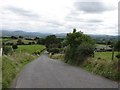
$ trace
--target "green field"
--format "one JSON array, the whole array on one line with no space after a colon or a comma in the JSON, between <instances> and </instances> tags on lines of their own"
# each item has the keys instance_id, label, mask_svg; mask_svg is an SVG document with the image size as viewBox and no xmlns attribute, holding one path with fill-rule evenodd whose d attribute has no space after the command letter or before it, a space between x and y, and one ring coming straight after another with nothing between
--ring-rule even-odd
<instances>
[{"instance_id":1,"label":"green field","mask_svg":"<svg viewBox=\"0 0 120 90\"><path fill-rule=\"evenodd\" d=\"M3 39L2 41L7 43L10 42L8 43L12 43L16 44L18 40L19 39ZM37 42L33 40L29 40L21 39L24 44L28 44L30 42L35 42L35 43Z\"/></svg>"},{"instance_id":2,"label":"green field","mask_svg":"<svg viewBox=\"0 0 120 90\"><path fill-rule=\"evenodd\" d=\"M95 52L95 57L93 58L97 59L100 58L104 60L111 61L112 59L112 52ZM114 52L114 60L117 60L116 56L118 53L119 52Z\"/></svg>"},{"instance_id":3,"label":"green field","mask_svg":"<svg viewBox=\"0 0 120 90\"><path fill-rule=\"evenodd\" d=\"M46 47L42 45L19 45L17 51L25 52L32 53L39 50L40 51L44 48Z\"/></svg>"}]
</instances>

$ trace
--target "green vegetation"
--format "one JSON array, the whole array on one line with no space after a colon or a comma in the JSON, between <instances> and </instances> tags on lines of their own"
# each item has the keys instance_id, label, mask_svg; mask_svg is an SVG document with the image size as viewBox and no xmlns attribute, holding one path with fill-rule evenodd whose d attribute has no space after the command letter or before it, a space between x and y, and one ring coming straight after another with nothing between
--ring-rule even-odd
<instances>
[{"instance_id":1,"label":"green vegetation","mask_svg":"<svg viewBox=\"0 0 120 90\"><path fill-rule=\"evenodd\" d=\"M80 66L85 69L93 73L103 76L112 80L119 81L120 81L120 72L118 72L118 65L119 67L118 62L118 58L117 60L116 56L114 56L114 61L112 61L110 55L111 57L112 52L95 52L95 53L94 57L91 57L85 60L83 64L81 65ZM62 60L63 62L64 58L64 55L62 54L53 54L55 55L50 55L50 58L55 59ZM115 55L117 55L118 53L119 52L115 52Z\"/></svg>"},{"instance_id":2,"label":"green vegetation","mask_svg":"<svg viewBox=\"0 0 120 90\"><path fill-rule=\"evenodd\" d=\"M103 76L112 80L119 81L120 81L120 72L118 70L118 60L114 60L114 61L102 59L98 58L99 59L92 58L90 58L86 60L82 65L83 68L93 73Z\"/></svg>"},{"instance_id":3,"label":"green vegetation","mask_svg":"<svg viewBox=\"0 0 120 90\"><path fill-rule=\"evenodd\" d=\"M18 42L18 39L10 39L12 40L7 40L3 42L8 43L18 44L16 43ZM29 42L36 42L33 40L27 40L23 39L19 39L20 40L22 41L20 42L23 42L25 44L29 44Z\"/></svg>"},{"instance_id":4,"label":"green vegetation","mask_svg":"<svg viewBox=\"0 0 120 90\"><path fill-rule=\"evenodd\" d=\"M66 39L67 46L65 54L65 62L68 63L78 65L82 64L84 61L85 60L89 57L94 56L94 49L95 45L94 47L95 44L93 40L88 36L84 34L81 32L76 32L76 28L75 30L74 28L73 33L68 33Z\"/></svg>"},{"instance_id":5,"label":"green vegetation","mask_svg":"<svg viewBox=\"0 0 120 90\"><path fill-rule=\"evenodd\" d=\"M107 47L111 46L109 51L105 50L98 50L97 53L95 49L97 46L101 46L102 49L104 45L105 49L106 47L106 42L98 44L95 44L94 42L89 36L85 35L81 32L76 32L76 28L75 30L74 28L73 33L68 33L64 41L63 42L65 46L63 47L65 51L65 53L59 53L51 54L50 57L54 59L59 59L63 60L67 63L75 65L80 66L85 69L93 73L103 76L112 80L119 81L120 81L120 54L118 54L118 52L120 48L120 44L119 42L115 42L113 43L109 41L109 44L107 44ZM115 48L114 53L114 57L112 61L112 53L113 47Z\"/></svg>"},{"instance_id":6,"label":"green vegetation","mask_svg":"<svg viewBox=\"0 0 120 90\"><path fill-rule=\"evenodd\" d=\"M107 61L111 61L112 59L112 52L95 52L95 57L93 58L97 59L100 58L98 59L102 59L106 61L107 59ZM118 53L116 50L114 57L115 62L117 60L116 56Z\"/></svg>"},{"instance_id":7,"label":"green vegetation","mask_svg":"<svg viewBox=\"0 0 120 90\"><path fill-rule=\"evenodd\" d=\"M36 51L40 51L46 47L43 45L19 45L17 51L23 52L27 52L32 54L32 53Z\"/></svg>"},{"instance_id":8,"label":"green vegetation","mask_svg":"<svg viewBox=\"0 0 120 90\"><path fill-rule=\"evenodd\" d=\"M45 50L45 46L41 45L19 45L18 48L11 53L6 54L8 55L3 55L2 60L3 60L2 63L3 61L2 70L2 75L3 73L2 81L2 85L3 89L10 87L10 85L13 80L17 74L23 67L25 65L33 60L39 56L33 55L32 56L32 52L37 51L37 50L41 51L40 54ZM10 45L9 47L11 47Z\"/></svg>"},{"instance_id":9,"label":"green vegetation","mask_svg":"<svg viewBox=\"0 0 120 90\"><path fill-rule=\"evenodd\" d=\"M51 55L50 53L49 57L53 59L57 59L64 60L64 54L57 54Z\"/></svg>"},{"instance_id":10,"label":"green vegetation","mask_svg":"<svg viewBox=\"0 0 120 90\"><path fill-rule=\"evenodd\" d=\"M2 87L2 57L0 55L0 90Z\"/></svg>"}]
</instances>

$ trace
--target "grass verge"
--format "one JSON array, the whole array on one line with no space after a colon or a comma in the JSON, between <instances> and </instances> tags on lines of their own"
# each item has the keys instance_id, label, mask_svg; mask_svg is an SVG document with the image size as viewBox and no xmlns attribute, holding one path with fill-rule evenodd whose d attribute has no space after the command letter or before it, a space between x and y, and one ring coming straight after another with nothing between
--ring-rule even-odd
<instances>
[{"instance_id":1,"label":"grass verge","mask_svg":"<svg viewBox=\"0 0 120 90\"><path fill-rule=\"evenodd\" d=\"M4 90L10 87L11 84L13 80L23 67L25 65L38 57L37 55L32 55L31 53L33 49L33 52L37 50L42 50L46 47L40 45L35 47L39 47L37 49L35 48L34 50L35 45L27 46L29 45L23 45L25 46L20 46L19 45L18 50L15 51L11 54L7 55L3 55L2 58L2 77L3 75L2 80L2 89ZM21 52L20 50L23 49L25 50Z\"/></svg>"},{"instance_id":2,"label":"grass verge","mask_svg":"<svg viewBox=\"0 0 120 90\"><path fill-rule=\"evenodd\" d=\"M120 72L118 70L118 60L115 56L119 53L117 52L115 52L114 59L112 62L111 58L112 52L96 52L94 58L89 58L86 60L84 62L81 66L82 68L95 74L100 75L109 79L116 81L120 81ZM63 55L59 54L53 54L55 55L50 55L50 58L55 59L64 60L64 55L62 54Z\"/></svg>"}]
</instances>

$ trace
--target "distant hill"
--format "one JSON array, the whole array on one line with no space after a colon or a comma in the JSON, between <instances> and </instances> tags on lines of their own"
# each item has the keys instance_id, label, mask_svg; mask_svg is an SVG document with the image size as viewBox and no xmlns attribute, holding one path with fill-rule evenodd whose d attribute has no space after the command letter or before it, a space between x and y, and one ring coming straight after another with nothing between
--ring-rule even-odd
<instances>
[{"instance_id":1,"label":"distant hill","mask_svg":"<svg viewBox=\"0 0 120 90\"><path fill-rule=\"evenodd\" d=\"M2 37L9 36L14 36L19 37L17 36L30 37L45 37L49 35L51 34L45 33L46 34L37 32L32 32L18 31L14 31L2 30Z\"/></svg>"},{"instance_id":2,"label":"distant hill","mask_svg":"<svg viewBox=\"0 0 120 90\"><path fill-rule=\"evenodd\" d=\"M33 38L36 37L42 37L42 38L47 36L50 35L54 35L51 33L46 33L32 32L27 32L20 30L22 31L18 30L20 31L12 31L6 30L2 30L2 37L11 36L16 36L16 37L20 36ZM88 34L91 38L96 39L101 39L112 40L110 39L114 40L117 40L118 38L118 36L102 35L94 35ZM53 34L56 35L58 37L66 37L66 33L62 33L58 34Z\"/></svg>"}]
</instances>

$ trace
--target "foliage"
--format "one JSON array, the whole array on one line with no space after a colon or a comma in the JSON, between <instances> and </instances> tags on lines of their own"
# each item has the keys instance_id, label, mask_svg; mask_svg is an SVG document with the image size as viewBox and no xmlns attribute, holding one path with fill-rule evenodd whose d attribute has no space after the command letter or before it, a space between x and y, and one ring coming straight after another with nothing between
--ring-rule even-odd
<instances>
[{"instance_id":1,"label":"foliage","mask_svg":"<svg viewBox=\"0 0 120 90\"><path fill-rule=\"evenodd\" d=\"M18 45L24 45L24 42L20 39L18 39L17 44Z\"/></svg>"},{"instance_id":2,"label":"foliage","mask_svg":"<svg viewBox=\"0 0 120 90\"><path fill-rule=\"evenodd\" d=\"M120 51L120 41L118 41L115 45L115 49L118 51Z\"/></svg>"},{"instance_id":3,"label":"foliage","mask_svg":"<svg viewBox=\"0 0 120 90\"><path fill-rule=\"evenodd\" d=\"M13 51L12 47L8 46L3 46L3 54L7 55L12 53Z\"/></svg>"},{"instance_id":4,"label":"foliage","mask_svg":"<svg viewBox=\"0 0 120 90\"><path fill-rule=\"evenodd\" d=\"M23 36L19 36L19 38L23 38Z\"/></svg>"},{"instance_id":5,"label":"foliage","mask_svg":"<svg viewBox=\"0 0 120 90\"><path fill-rule=\"evenodd\" d=\"M43 38L37 38L36 36L35 40L37 40L37 44L41 44L44 45L45 41L45 39Z\"/></svg>"},{"instance_id":6,"label":"foliage","mask_svg":"<svg viewBox=\"0 0 120 90\"><path fill-rule=\"evenodd\" d=\"M120 59L120 53L115 56L119 59Z\"/></svg>"},{"instance_id":7,"label":"foliage","mask_svg":"<svg viewBox=\"0 0 120 90\"><path fill-rule=\"evenodd\" d=\"M36 43L34 42L29 42L28 45L32 45Z\"/></svg>"},{"instance_id":8,"label":"foliage","mask_svg":"<svg viewBox=\"0 0 120 90\"><path fill-rule=\"evenodd\" d=\"M10 87L10 85L13 80L17 74L22 68L22 67L28 63L36 58L36 57L30 54L26 53L14 52L12 55L8 56L3 56L2 59L3 59L2 64L2 86L3 90L6 88Z\"/></svg>"},{"instance_id":9,"label":"foliage","mask_svg":"<svg viewBox=\"0 0 120 90\"><path fill-rule=\"evenodd\" d=\"M17 74L23 67L25 65L36 58L38 57L36 55L32 55L32 51L33 53L34 51L42 53L45 49L45 46L39 45L19 45L17 50L10 55L3 55L2 60L3 58L2 73L3 74L2 81L2 87L3 89L8 88L9 88L11 83Z\"/></svg>"},{"instance_id":10,"label":"foliage","mask_svg":"<svg viewBox=\"0 0 120 90\"><path fill-rule=\"evenodd\" d=\"M17 39L17 37L13 36L11 36L11 39Z\"/></svg>"},{"instance_id":11,"label":"foliage","mask_svg":"<svg viewBox=\"0 0 120 90\"><path fill-rule=\"evenodd\" d=\"M49 55L50 58L55 59L64 60L64 54L56 54L52 55Z\"/></svg>"},{"instance_id":12,"label":"foliage","mask_svg":"<svg viewBox=\"0 0 120 90\"><path fill-rule=\"evenodd\" d=\"M49 47L48 52L54 54L55 53L59 53L60 51L60 49L58 48L50 48Z\"/></svg>"},{"instance_id":13,"label":"foliage","mask_svg":"<svg viewBox=\"0 0 120 90\"><path fill-rule=\"evenodd\" d=\"M73 29L73 33L68 33L66 39L66 43L68 44L65 55L65 61L66 63L77 64L83 64L80 62L82 62L88 57L94 55L94 42L90 37L86 35L81 32L76 32L76 29Z\"/></svg>"},{"instance_id":14,"label":"foliage","mask_svg":"<svg viewBox=\"0 0 120 90\"><path fill-rule=\"evenodd\" d=\"M96 59L94 58L90 58L86 60L82 65L83 68L87 70L92 72L93 73L103 76L112 80L119 81L120 81L120 72L118 70L118 60L113 61L115 62L107 60L105 60L100 58Z\"/></svg>"},{"instance_id":15,"label":"foliage","mask_svg":"<svg viewBox=\"0 0 120 90\"><path fill-rule=\"evenodd\" d=\"M46 46L48 52L53 54L56 53L60 53L62 47L62 43L61 42L65 39L61 38L58 38L54 35L50 35L48 36L44 39L44 43Z\"/></svg>"},{"instance_id":16,"label":"foliage","mask_svg":"<svg viewBox=\"0 0 120 90\"><path fill-rule=\"evenodd\" d=\"M13 49L17 49L19 47L15 44L13 44L12 47Z\"/></svg>"}]
</instances>

